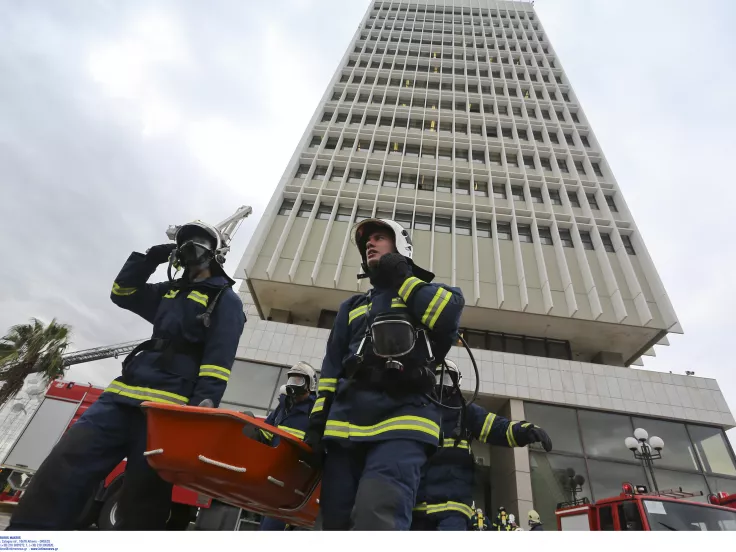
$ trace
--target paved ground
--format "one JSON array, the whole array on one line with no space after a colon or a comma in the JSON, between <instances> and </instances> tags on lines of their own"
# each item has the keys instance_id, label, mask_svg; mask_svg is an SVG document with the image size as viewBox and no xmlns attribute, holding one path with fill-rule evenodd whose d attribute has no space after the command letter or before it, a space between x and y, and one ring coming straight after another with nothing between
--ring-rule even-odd
<instances>
[{"instance_id":1,"label":"paved ground","mask_svg":"<svg viewBox=\"0 0 736 552\"><path fill-rule=\"evenodd\" d=\"M5 512L1 513L0 514L0 531L4 531L6 528L9 522L10 518L10 514L4 513Z\"/></svg>"}]
</instances>

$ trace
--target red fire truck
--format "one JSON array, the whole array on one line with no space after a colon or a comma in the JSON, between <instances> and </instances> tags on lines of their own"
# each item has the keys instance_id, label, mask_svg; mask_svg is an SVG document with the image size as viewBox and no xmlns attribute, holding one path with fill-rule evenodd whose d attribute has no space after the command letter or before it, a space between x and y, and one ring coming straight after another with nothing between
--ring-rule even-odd
<instances>
[{"instance_id":1,"label":"red fire truck","mask_svg":"<svg viewBox=\"0 0 736 552\"><path fill-rule=\"evenodd\" d=\"M704 495L685 492L681 489L650 493L645 486L635 486L629 483L623 483L621 495L591 503L585 498L559 504L556 512L557 528L561 531L736 531L736 510L734 506L736 496L723 493L708 496L708 503L696 502L692 499Z\"/></svg>"},{"instance_id":2,"label":"red fire truck","mask_svg":"<svg viewBox=\"0 0 736 552\"><path fill-rule=\"evenodd\" d=\"M103 392L103 388L63 381L55 381L49 387L41 404L28 421L0 468L0 502L17 502L34 474L61 436ZM103 530L113 528L116 522L117 505L124 477L125 461L122 461L99 485L91 496L77 524L78 528L86 528L94 524ZM209 508L211 499L179 487L174 487L172 495L173 504L168 526L168 530L183 530L194 520L198 508Z\"/></svg>"}]
</instances>

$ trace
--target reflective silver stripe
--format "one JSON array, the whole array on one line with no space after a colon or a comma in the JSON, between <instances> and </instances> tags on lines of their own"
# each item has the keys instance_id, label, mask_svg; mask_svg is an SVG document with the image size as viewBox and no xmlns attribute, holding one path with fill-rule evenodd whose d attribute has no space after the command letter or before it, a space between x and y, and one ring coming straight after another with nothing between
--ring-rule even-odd
<instances>
[{"instance_id":1,"label":"reflective silver stripe","mask_svg":"<svg viewBox=\"0 0 736 552\"><path fill-rule=\"evenodd\" d=\"M278 426L278 428L303 440L305 436L305 432L297 429L292 428L285 426Z\"/></svg>"},{"instance_id":2,"label":"reflective silver stripe","mask_svg":"<svg viewBox=\"0 0 736 552\"><path fill-rule=\"evenodd\" d=\"M442 311L449 300L451 293L443 288L439 288L427 308L422 318L422 323L427 325L432 330L439 315Z\"/></svg>"},{"instance_id":3,"label":"reflective silver stripe","mask_svg":"<svg viewBox=\"0 0 736 552\"><path fill-rule=\"evenodd\" d=\"M495 413L489 413L486 418L485 422L484 422L480 436L480 442L487 442L487 439L491 430L496 417Z\"/></svg>"},{"instance_id":4,"label":"reflective silver stripe","mask_svg":"<svg viewBox=\"0 0 736 552\"><path fill-rule=\"evenodd\" d=\"M198 376L207 376L216 378L222 380L226 382L229 380L229 376L225 374L220 371L210 368L201 367Z\"/></svg>"}]
</instances>

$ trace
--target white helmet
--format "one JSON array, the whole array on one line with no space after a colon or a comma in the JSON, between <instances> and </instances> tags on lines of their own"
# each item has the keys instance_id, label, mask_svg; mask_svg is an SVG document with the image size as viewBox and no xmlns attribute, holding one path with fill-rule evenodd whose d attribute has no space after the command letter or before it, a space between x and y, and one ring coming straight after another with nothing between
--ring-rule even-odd
<instances>
[{"instance_id":1,"label":"white helmet","mask_svg":"<svg viewBox=\"0 0 736 552\"><path fill-rule=\"evenodd\" d=\"M539 523L541 522L540 517L537 511L531 509L528 513L528 519L530 523Z\"/></svg>"},{"instance_id":2,"label":"white helmet","mask_svg":"<svg viewBox=\"0 0 736 552\"><path fill-rule=\"evenodd\" d=\"M435 368L436 386L441 384L446 387L460 387L462 380L462 375L454 361L446 358L444 362L446 366L444 370L444 376L442 381L438 380L442 375L443 369L441 363Z\"/></svg>"},{"instance_id":3,"label":"white helmet","mask_svg":"<svg viewBox=\"0 0 736 552\"><path fill-rule=\"evenodd\" d=\"M225 263L225 256L230 248L224 243L223 238L218 229L211 225L196 219L195 221L184 224L177 229L174 239L179 247L194 236L204 234L212 238L214 242L214 260L221 265Z\"/></svg>"},{"instance_id":4,"label":"white helmet","mask_svg":"<svg viewBox=\"0 0 736 552\"><path fill-rule=\"evenodd\" d=\"M280 386L279 393L280 397L282 395L286 395L287 393L287 388L285 384Z\"/></svg>"},{"instance_id":5,"label":"white helmet","mask_svg":"<svg viewBox=\"0 0 736 552\"><path fill-rule=\"evenodd\" d=\"M508 518L509 524L513 524L512 525L515 523L515 515L513 514L509 514Z\"/></svg>"},{"instance_id":6,"label":"white helmet","mask_svg":"<svg viewBox=\"0 0 736 552\"><path fill-rule=\"evenodd\" d=\"M299 361L287 371L287 382L286 384L287 392L289 387L302 387L307 389L311 393L316 392L316 373L313 367L309 364L303 361Z\"/></svg>"},{"instance_id":7,"label":"white helmet","mask_svg":"<svg viewBox=\"0 0 736 552\"><path fill-rule=\"evenodd\" d=\"M406 258L413 269L415 276L429 283L434 277L434 274L426 270L416 266L413 262L413 246L411 238L407 230L402 227L399 223L389 219L382 219L372 218L361 221L354 225L352 232L352 241L358 248L362 261L363 270L367 273L368 269L366 255L366 243L372 232L381 227L385 228L391 231L394 237L394 244L397 252Z\"/></svg>"}]
</instances>

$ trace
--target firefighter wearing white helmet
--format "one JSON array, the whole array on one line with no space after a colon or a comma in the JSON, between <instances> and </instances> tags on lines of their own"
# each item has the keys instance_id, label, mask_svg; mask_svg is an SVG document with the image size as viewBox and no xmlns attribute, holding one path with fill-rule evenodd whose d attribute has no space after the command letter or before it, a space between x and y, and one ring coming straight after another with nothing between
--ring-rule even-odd
<instances>
[{"instance_id":1,"label":"firefighter wearing white helmet","mask_svg":"<svg viewBox=\"0 0 736 552\"><path fill-rule=\"evenodd\" d=\"M225 249L218 232L209 225L197 221L181 226L176 235L176 242L153 246L146 253L132 252L114 281L110 297L114 304L139 316L153 325L151 338L137 346L123 362L122 374L111 383L100 397L64 435L37 472L14 513L10 525L14 530L72 530L86 503L91 488L106 477L112 468L127 456L127 467L118 509L118 528L134 530L164 530L170 513L172 486L160 478L142 455L146 448L146 423L140 404L145 401L179 405L217 407L225 391L245 321L242 302L232 288L233 282L222 270ZM174 260L185 269L183 278L157 283L147 283L157 268L164 263L172 264Z\"/></svg>"},{"instance_id":2,"label":"firefighter wearing white helmet","mask_svg":"<svg viewBox=\"0 0 736 552\"><path fill-rule=\"evenodd\" d=\"M461 391L462 374L455 362L447 359L436 368L436 395L444 404L455 409L444 409L441 425L441 445L439 451L431 457L423 467L421 483L417 495L417 505L414 509L413 530L448 530L463 531L473 526L473 503L474 467L471 445L473 439L489 444L507 447L525 446L533 442L549 440L543 430L525 422L512 422L475 404L466 404Z\"/></svg>"},{"instance_id":3,"label":"firefighter wearing white helmet","mask_svg":"<svg viewBox=\"0 0 736 552\"><path fill-rule=\"evenodd\" d=\"M284 393L279 398L279 404L269 415L266 419L266 423L285 431L300 439L304 439L309 423L309 414L315 402L316 380L316 372L310 364L300 360L288 370ZM264 517L259 527L261 531L282 531L286 529L286 523L273 518ZM279 437L270 432L261 430L261 441L274 446L278 445Z\"/></svg>"},{"instance_id":4,"label":"firefighter wearing white helmet","mask_svg":"<svg viewBox=\"0 0 736 552\"><path fill-rule=\"evenodd\" d=\"M318 387L318 398L311 413L307 441L315 450L315 462L325 461L320 504L324 530L409 530L421 468L427 460L428 451L439 443L439 410L427 397L434 389L434 358L444 358L456 339L464 300L460 289L432 282L434 275L413 263L413 245L408 231L395 221L384 219L367 219L354 226L353 239L361 256L363 270L373 286L367 293L355 295L341 304L327 346Z\"/></svg>"}]
</instances>

